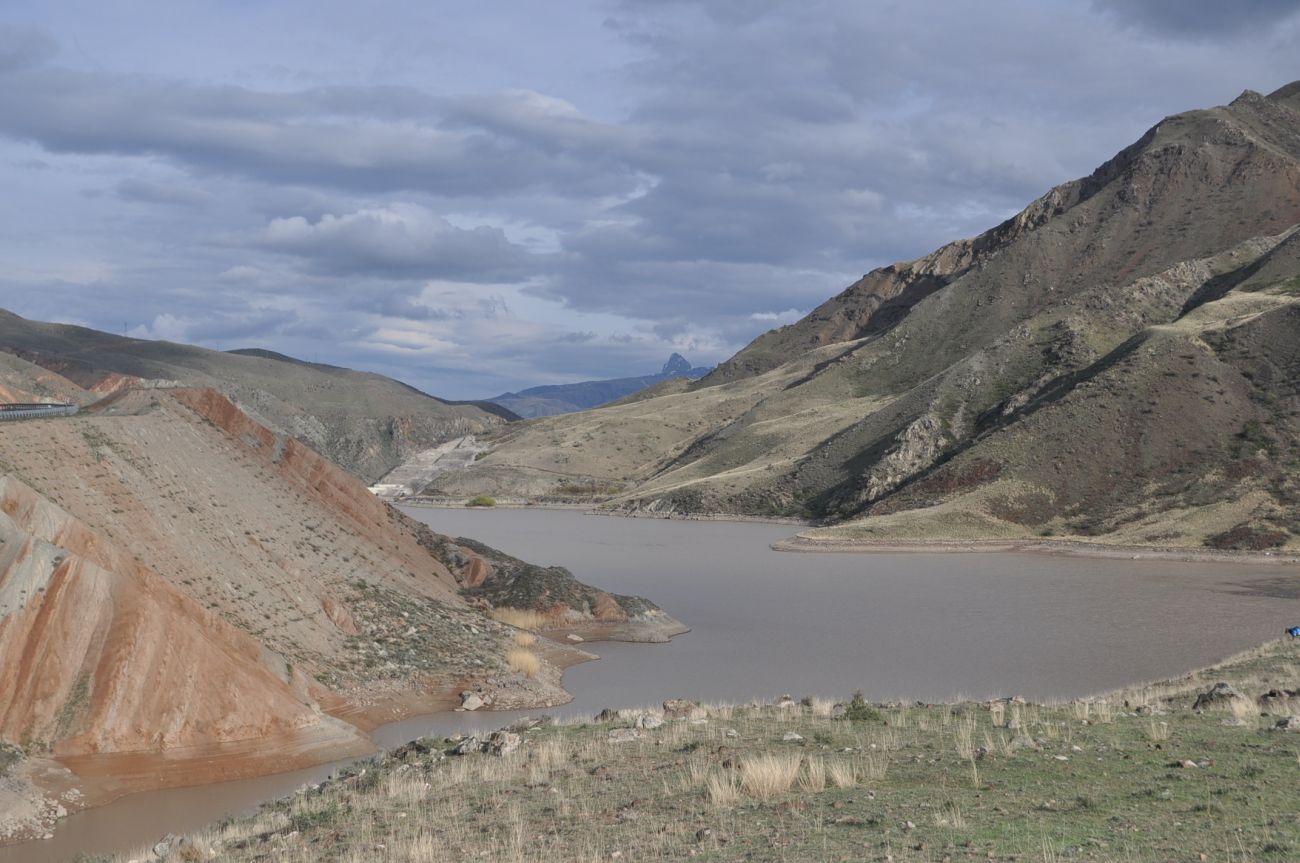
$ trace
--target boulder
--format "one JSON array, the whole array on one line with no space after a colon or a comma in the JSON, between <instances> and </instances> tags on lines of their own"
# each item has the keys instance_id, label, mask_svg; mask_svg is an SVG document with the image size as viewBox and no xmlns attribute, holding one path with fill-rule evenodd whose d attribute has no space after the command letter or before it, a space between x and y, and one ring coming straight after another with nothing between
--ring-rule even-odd
<instances>
[{"instance_id":1,"label":"boulder","mask_svg":"<svg viewBox=\"0 0 1300 863\"><path fill-rule=\"evenodd\" d=\"M154 845L152 849L154 856L159 860L166 860L170 858L173 850L177 844L177 837L173 834L167 834Z\"/></svg>"},{"instance_id":2,"label":"boulder","mask_svg":"<svg viewBox=\"0 0 1300 863\"><path fill-rule=\"evenodd\" d=\"M574 633L570 633L566 635L566 640L573 643L581 643L585 641L583 637Z\"/></svg>"},{"instance_id":3,"label":"boulder","mask_svg":"<svg viewBox=\"0 0 1300 863\"><path fill-rule=\"evenodd\" d=\"M671 699L662 703L665 718L695 720L707 718L707 712L695 702L682 699Z\"/></svg>"},{"instance_id":4,"label":"boulder","mask_svg":"<svg viewBox=\"0 0 1300 863\"><path fill-rule=\"evenodd\" d=\"M661 727L665 724L663 719L657 716L650 714L643 714L636 719L636 727L647 730L653 730Z\"/></svg>"},{"instance_id":5,"label":"boulder","mask_svg":"<svg viewBox=\"0 0 1300 863\"><path fill-rule=\"evenodd\" d=\"M1300 732L1300 715L1291 715L1282 718L1277 721L1274 727L1275 730L1289 732Z\"/></svg>"},{"instance_id":6,"label":"boulder","mask_svg":"<svg viewBox=\"0 0 1300 863\"><path fill-rule=\"evenodd\" d=\"M522 741L521 735L506 731L496 731L489 736L484 746L484 750L489 754L499 756L509 755L518 749Z\"/></svg>"},{"instance_id":7,"label":"boulder","mask_svg":"<svg viewBox=\"0 0 1300 863\"><path fill-rule=\"evenodd\" d=\"M486 700L476 692L470 691L465 691L461 693L461 705L465 710L472 711L482 708L487 704Z\"/></svg>"},{"instance_id":8,"label":"boulder","mask_svg":"<svg viewBox=\"0 0 1300 863\"><path fill-rule=\"evenodd\" d=\"M472 735L460 741L452 751L456 755L465 755L482 751L482 742L475 736Z\"/></svg>"}]
</instances>

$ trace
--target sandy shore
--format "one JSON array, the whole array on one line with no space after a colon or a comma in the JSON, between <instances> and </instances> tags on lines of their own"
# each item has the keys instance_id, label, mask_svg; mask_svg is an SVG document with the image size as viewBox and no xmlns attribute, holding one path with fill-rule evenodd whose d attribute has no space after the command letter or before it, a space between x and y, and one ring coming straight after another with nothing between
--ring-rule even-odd
<instances>
[{"instance_id":1,"label":"sandy shore","mask_svg":"<svg viewBox=\"0 0 1300 863\"><path fill-rule=\"evenodd\" d=\"M1191 547L1163 547L1116 545L1066 540L1011 540L911 541L824 539L797 535L770 545L773 550L787 552L820 553L1036 553L1112 559L1149 559L1194 562L1217 562L1243 564L1300 564L1300 553L1286 551L1270 552L1224 551Z\"/></svg>"}]
</instances>

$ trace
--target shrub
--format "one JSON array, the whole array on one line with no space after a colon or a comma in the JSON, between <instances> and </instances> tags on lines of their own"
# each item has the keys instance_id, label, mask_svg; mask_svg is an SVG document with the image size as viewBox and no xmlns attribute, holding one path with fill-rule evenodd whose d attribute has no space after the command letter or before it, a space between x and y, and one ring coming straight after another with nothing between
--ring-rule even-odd
<instances>
[{"instance_id":1,"label":"shrub","mask_svg":"<svg viewBox=\"0 0 1300 863\"><path fill-rule=\"evenodd\" d=\"M471 507L493 507L497 504L495 498L486 494L482 494L475 497L468 501L466 506Z\"/></svg>"},{"instance_id":2,"label":"shrub","mask_svg":"<svg viewBox=\"0 0 1300 863\"><path fill-rule=\"evenodd\" d=\"M883 721L880 713L866 702L862 692L858 690L853 695L844 712L844 719L855 722L876 722Z\"/></svg>"}]
</instances>

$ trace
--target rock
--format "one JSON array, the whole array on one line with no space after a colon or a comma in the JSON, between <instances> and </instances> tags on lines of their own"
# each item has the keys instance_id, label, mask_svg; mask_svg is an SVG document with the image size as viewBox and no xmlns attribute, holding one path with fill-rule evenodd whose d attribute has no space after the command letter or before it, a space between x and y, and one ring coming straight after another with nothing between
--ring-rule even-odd
<instances>
[{"instance_id":1,"label":"rock","mask_svg":"<svg viewBox=\"0 0 1300 863\"><path fill-rule=\"evenodd\" d=\"M478 693L471 691L466 691L461 693L461 705L465 710L472 711L479 709L485 706L486 702Z\"/></svg>"},{"instance_id":2,"label":"rock","mask_svg":"<svg viewBox=\"0 0 1300 863\"><path fill-rule=\"evenodd\" d=\"M173 834L168 833L153 846L152 850L154 855L160 860L167 860L170 856L178 838Z\"/></svg>"},{"instance_id":3,"label":"rock","mask_svg":"<svg viewBox=\"0 0 1300 863\"><path fill-rule=\"evenodd\" d=\"M520 746L522 739L518 733L499 731L491 734L488 738L485 745L485 751L492 755L503 756L511 754Z\"/></svg>"},{"instance_id":4,"label":"rock","mask_svg":"<svg viewBox=\"0 0 1300 863\"><path fill-rule=\"evenodd\" d=\"M692 720L703 719L707 717L707 712L695 702L682 699L671 699L663 702L663 710L665 718L672 719L685 719Z\"/></svg>"},{"instance_id":5,"label":"rock","mask_svg":"<svg viewBox=\"0 0 1300 863\"><path fill-rule=\"evenodd\" d=\"M480 752L482 749L482 742L475 736L471 735L458 743L456 747L452 750L454 755L465 755Z\"/></svg>"},{"instance_id":6,"label":"rock","mask_svg":"<svg viewBox=\"0 0 1300 863\"><path fill-rule=\"evenodd\" d=\"M566 640L573 643L581 643L585 641L583 637L574 633L570 633L566 635Z\"/></svg>"},{"instance_id":7,"label":"rock","mask_svg":"<svg viewBox=\"0 0 1300 863\"><path fill-rule=\"evenodd\" d=\"M792 731L788 731L783 734L782 739L783 742L794 742L796 743L803 742L805 738L801 735Z\"/></svg>"},{"instance_id":8,"label":"rock","mask_svg":"<svg viewBox=\"0 0 1300 863\"><path fill-rule=\"evenodd\" d=\"M1274 726L1274 730L1289 732L1300 732L1300 715L1291 715L1286 717L1279 719Z\"/></svg>"},{"instance_id":9,"label":"rock","mask_svg":"<svg viewBox=\"0 0 1300 863\"><path fill-rule=\"evenodd\" d=\"M1193 705L1193 710L1200 710L1209 707L1221 706L1235 699L1245 700L1245 696L1232 686L1225 682L1218 682L1211 689L1198 695Z\"/></svg>"},{"instance_id":10,"label":"rock","mask_svg":"<svg viewBox=\"0 0 1300 863\"><path fill-rule=\"evenodd\" d=\"M610 743L622 743L633 742L641 738L641 734L637 729L631 728L619 728L610 730L608 737Z\"/></svg>"},{"instance_id":11,"label":"rock","mask_svg":"<svg viewBox=\"0 0 1300 863\"><path fill-rule=\"evenodd\" d=\"M653 730L659 728L665 724L663 719L657 716L647 714L643 714L636 719L636 727L647 730Z\"/></svg>"},{"instance_id":12,"label":"rock","mask_svg":"<svg viewBox=\"0 0 1300 863\"><path fill-rule=\"evenodd\" d=\"M1013 751L1024 749L1039 749L1037 742L1027 735L1016 735L1007 745L1008 750Z\"/></svg>"}]
</instances>

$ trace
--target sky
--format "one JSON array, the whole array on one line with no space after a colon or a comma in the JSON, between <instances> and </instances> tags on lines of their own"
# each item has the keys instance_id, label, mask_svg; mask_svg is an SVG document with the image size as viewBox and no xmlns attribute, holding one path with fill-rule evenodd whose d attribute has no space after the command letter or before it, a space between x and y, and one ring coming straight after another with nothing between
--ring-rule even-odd
<instances>
[{"instance_id":1,"label":"sky","mask_svg":"<svg viewBox=\"0 0 1300 863\"><path fill-rule=\"evenodd\" d=\"M870 270L992 227L1058 183L1087 174L1169 113L1226 103L1248 88L1266 93L1300 77L1300 0L1024 0L868 2L864 0L568 0L564 2L356 0L7 0L0 10L0 219L0 306L27 317L218 348L265 347L310 360L382 372L447 398L475 398L540 384L650 373L676 350L698 365L722 361L766 329L792 322Z\"/></svg>"}]
</instances>

